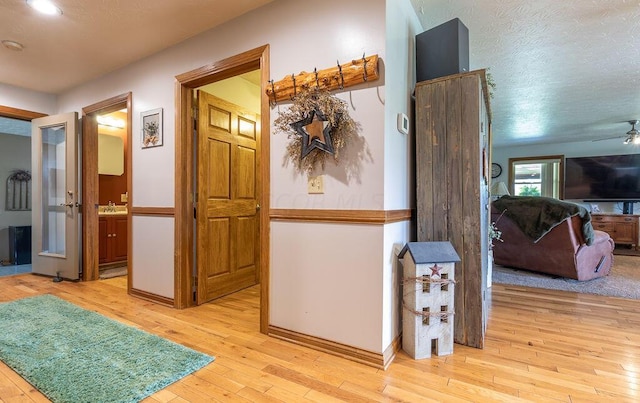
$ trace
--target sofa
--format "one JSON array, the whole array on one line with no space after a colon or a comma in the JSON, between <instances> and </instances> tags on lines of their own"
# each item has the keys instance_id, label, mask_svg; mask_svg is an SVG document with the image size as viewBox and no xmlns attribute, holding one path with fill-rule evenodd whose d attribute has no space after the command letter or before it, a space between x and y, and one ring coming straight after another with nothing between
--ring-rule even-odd
<instances>
[{"instance_id":1,"label":"sofa","mask_svg":"<svg viewBox=\"0 0 640 403\"><path fill-rule=\"evenodd\" d=\"M590 213L583 207L576 204L543 197L504 196L491 203L491 220L497 230L501 232L500 239L493 239L493 257L495 264L538 272L584 281L608 275L613 265L613 255L614 243L608 233L592 229L590 218Z\"/></svg>"}]
</instances>

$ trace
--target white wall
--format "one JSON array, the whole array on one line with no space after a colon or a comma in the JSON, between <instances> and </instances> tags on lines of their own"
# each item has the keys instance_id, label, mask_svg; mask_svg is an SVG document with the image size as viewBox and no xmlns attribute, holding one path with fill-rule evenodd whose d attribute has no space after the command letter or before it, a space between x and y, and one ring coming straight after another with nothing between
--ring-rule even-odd
<instances>
[{"instance_id":1,"label":"white wall","mask_svg":"<svg viewBox=\"0 0 640 403\"><path fill-rule=\"evenodd\" d=\"M415 130L411 126L409 135L401 134L397 129L397 113L405 113L412 123L414 106L411 97L416 82L415 63L415 35L423 31L409 0L386 0L386 56L383 69L385 84L383 95L385 103L384 182L384 206L385 210L409 209L415 206L414 168L415 164L414 145ZM386 348L401 331L401 300L399 279L401 268L394 250L403 247L410 239L410 222L402 222L384 226L382 289L383 298L382 303L383 323L382 348Z\"/></svg>"},{"instance_id":2,"label":"white wall","mask_svg":"<svg viewBox=\"0 0 640 403\"><path fill-rule=\"evenodd\" d=\"M287 222L272 222L271 227L272 242L270 320L272 325L376 352L382 352L382 329L381 310L383 303L381 270L383 234L381 226L326 224L322 223L303 225Z\"/></svg>"},{"instance_id":3,"label":"white wall","mask_svg":"<svg viewBox=\"0 0 640 403\"><path fill-rule=\"evenodd\" d=\"M174 219L165 217L134 216L132 226L132 242L134 246L134 252L130 260L132 269L132 285L134 289L146 291L169 298L173 298L174 294L173 282L174 270L174 242L173 237L169 238L165 235L174 233Z\"/></svg>"},{"instance_id":4,"label":"white wall","mask_svg":"<svg viewBox=\"0 0 640 403\"><path fill-rule=\"evenodd\" d=\"M384 73L385 85L384 89L385 111L385 162L384 203L385 209L403 209L415 205L415 189L411 186L414 180L413 169L415 159L413 145L414 141L415 129L411 126L409 135L401 134L397 129L397 113L405 113L412 120L414 107L411 95L414 89L416 80L415 63L415 36L423 30L409 0L387 0L386 5L386 57L384 61Z\"/></svg>"},{"instance_id":5,"label":"white wall","mask_svg":"<svg viewBox=\"0 0 640 403\"><path fill-rule=\"evenodd\" d=\"M56 95L48 94L20 88L1 83L0 84L0 105L36 112L47 114L52 114L56 112Z\"/></svg>"}]
</instances>

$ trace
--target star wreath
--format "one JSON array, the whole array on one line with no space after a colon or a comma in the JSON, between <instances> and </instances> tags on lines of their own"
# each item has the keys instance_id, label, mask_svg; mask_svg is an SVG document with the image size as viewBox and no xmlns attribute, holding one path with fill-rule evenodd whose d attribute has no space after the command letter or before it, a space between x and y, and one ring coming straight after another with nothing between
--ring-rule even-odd
<instances>
[{"instance_id":1,"label":"star wreath","mask_svg":"<svg viewBox=\"0 0 640 403\"><path fill-rule=\"evenodd\" d=\"M333 143L331 137L331 127L326 117L320 111L313 109L306 118L290 124L291 126L302 137L301 146L301 159L305 158L310 152L316 148L329 154L334 155Z\"/></svg>"},{"instance_id":2,"label":"star wreath","mask_svg":"<svg viewBox=\"0 0 640 403\"><path fill-rule=\"evenodd\" d=\"M318 167L324 168L328 158L333 158L335 162L339 163L340 153L348 143L358 136L360 125L349 116L347 104L327 91L313 88L300 91L293 100L291 107L280 112L278 117L274 121L274 132L286 133L290 140L286 150L286 159L290 161L300 173L311 173Z\"/></svg>"}]
</instances>

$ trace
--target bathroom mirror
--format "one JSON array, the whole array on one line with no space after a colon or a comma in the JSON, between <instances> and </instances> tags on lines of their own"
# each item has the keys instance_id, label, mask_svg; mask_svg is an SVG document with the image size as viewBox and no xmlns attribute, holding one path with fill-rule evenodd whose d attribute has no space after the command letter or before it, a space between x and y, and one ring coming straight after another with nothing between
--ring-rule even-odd
<instances>
[{"instance_id":1,"label":"bathroom mirror","mask_svg":"<svg viewBox=\"0 0 640 403\"><path fill-rule=\"evenodd\" d=\"M124 173L124 145L122 137L100 133L98 137L98 173L102 175L112 175L119 176Z\"/></svg>"}]
</instances>

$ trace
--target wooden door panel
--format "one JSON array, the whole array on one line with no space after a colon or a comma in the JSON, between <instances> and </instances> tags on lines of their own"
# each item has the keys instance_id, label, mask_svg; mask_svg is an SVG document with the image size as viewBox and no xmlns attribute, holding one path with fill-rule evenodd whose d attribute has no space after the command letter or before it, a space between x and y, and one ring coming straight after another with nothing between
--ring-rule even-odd
<instances>
[{"instance_id":1,"label":"wooden door panel","mask_svg":"<svg viewBox=\"0 0 640 403\"><path fill-rule=\"evenodd\" d=\"M231 112L214 106L209 105L208 114L207 112L209 125L213 128L217 128L225 131L231 134L231 122L232 116Z\"/></svg>"},{"instance_id":2,"label":"wooden door panel","mask_svg":"<svg viewBox=\"0 0 640 403\"><path fill-rule=\"evenodd\" d=\"M254 266L249 268L241 269L223 276L211 278L206 280L207 296L211 299L217 298L221 296L227 295L245 288L250 287L256 284L255 270Z\"/></svg>"},{"instance_id":3,"label":"wooden door panel","mask_svg":"<svg viewBox=\"0 0 640 403\"><path fill-rule=\"evenodd\" d=\"M256 159L255 150L244 147L237 147L235 155L233 171L235 188L235 197L238 199L250 199L255 200L256 196L255 192L256 186L256 174L255 176Z\"/></svg>"},{"instance_id":4,"label":"wooden door panel","mask_svg":"<svg viewBox=\"0 0 640 403\"><path fill-rule=\"evenodd\" d=\"M237 248L236 259L238 269L253 267L255 267L256 261L256 239L255 235L257 227L257 217L255 216L243 217L239 217L237 220L236 242L238 246Z\"/></svg>"},{"instance_id":5,"label":"wooden door panel","mask_svg":"<svg viewBox=\"0 0 640 403\"><path fill-rule=\"evenodd\" d=\"M256 213L256 205L254 200L239 200L235 201L229 200L224 200L210 200L207 204L206 213L208 217L239 216L248 216Z\"/></svg>"},{"instance_id":6,"label":"wooden door panel","mask_svg":"<svg viewBox=\"0 0 640 403\"><path fill-rule=\"evenodd\" d=\"M256 130L257 125L256 121L240 116L238 116L238 134L245 137L255 140L256 138L257 128Z\"/></svg>"},{"instance_id":7,"label":"wooden door panel","mask_svg":"<svg viewBox=\"0 0 640 403\"><path fill-rule=\"evenodd\" d=\"M208 159L206 160L208 176L207 177L208 188L207 193L209 199L230 199L231 195L230 176L230 172L231 148L229 144L213 139L208 139Z\"/></svg>"},{"instance_id":8,"label":"wooden door panel","mask_svg":"<svg viewBox=\"0 0 640 403\"><path fill-rule=\"evenodd\" d=\"M226 218L208 219L208 227L207 236L214 242L209 242L209 247L207 251L207 260L206 275L207 279L231 272L230 257L230 234L231 230L230 219Z\"/></svg>"}]
</instances>

